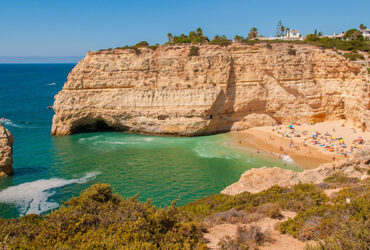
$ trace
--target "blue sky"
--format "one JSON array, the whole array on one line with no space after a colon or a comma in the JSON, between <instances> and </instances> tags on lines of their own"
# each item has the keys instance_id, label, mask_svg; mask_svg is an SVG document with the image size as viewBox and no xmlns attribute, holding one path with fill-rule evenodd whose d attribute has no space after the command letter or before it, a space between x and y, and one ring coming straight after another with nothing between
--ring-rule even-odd
<instances>
[{"instance_id":1,"label":"blue sky","mask_svg":"<svg viewBox=\"0 0 370 250\"><path fill-rule=\"evenodd\" d=\"M87 51L134 44L140 41L145 40L152 44L166 42L168 32L175 34L187 33L191 30L201 26L207 36L212 37L217 34L224 34L231 38L236 34L246 36L252 26L258 27L259 34L266 36L274 35L278 20L282 20L283 24L288 27L300 30L302 34L312 33L315 28L325 34L344 31L354 27L358 27L361 22L370 27L370 0L345 1L341 0L294 0L203 0L193 1L143 0L139 1L93 0L0 0L0 56L77 56L84 55Z\"/></svg>"}]
</instances>

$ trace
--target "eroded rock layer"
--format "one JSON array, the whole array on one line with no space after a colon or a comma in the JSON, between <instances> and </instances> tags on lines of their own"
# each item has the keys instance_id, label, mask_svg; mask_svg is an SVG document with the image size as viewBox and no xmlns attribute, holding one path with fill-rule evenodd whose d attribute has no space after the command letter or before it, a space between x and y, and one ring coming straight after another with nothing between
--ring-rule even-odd
<instances>
[{"instance_id":1,"label":"eroded rock layer","mask_svg":"<svg viewBox=\"0 0 370 250\"><path fill-rule=\"evenodd\" d=\"M357 126L369 130L370 105L368 71L360 65L346 61L342 56L307 45L302 45L274 44L270 50L265 44L252 45L235 44L225 47L206 45L199 46L199 56L189 56L190 46L184 45L161 46L154 51L144 47L139 54L132 49L91 52L72 70L64 87L56 96L54 105L55 115L53 119L52 134L63 135L83 131L105 129L160 134L168 134L189 136L207 134L278 123L304 122L340 119L353 120ZM288 52L294 50L296 54Z\"/></svg>"},{"instance_id":2,"label":"eroded rock layer","mask_svg":"<svg viewBox=\"0 0 370 250\"><path fill-rule=\"evenodd\" d=\"M13 161L12 159L12 155L13 137L9 131L0 124L0 177L9 175L13 174L13 170L12 165Z\"/></svg>"},{"instance_id":3,"label":"eroded rock layer","mask_svg":"<svg viewBox=\"0 0 370 250\"><path fill-rule=\"evenodd\" d=\"M225 188L221 193L229 195L236 195L245 192L257 193L276 185L283 187L289 187L301 183L305 183L318 184L323 182L327 178L336 174L340 174L349 177L364 180L370 177L368 174L370 170L370 144L356 153L353 157L339 161L323 164L314 169L305 170L299 173L289 170L276 167L270 168L265 167L259 168L253 168L243 173L239 181Z\"/></svg>"}]
</instances>

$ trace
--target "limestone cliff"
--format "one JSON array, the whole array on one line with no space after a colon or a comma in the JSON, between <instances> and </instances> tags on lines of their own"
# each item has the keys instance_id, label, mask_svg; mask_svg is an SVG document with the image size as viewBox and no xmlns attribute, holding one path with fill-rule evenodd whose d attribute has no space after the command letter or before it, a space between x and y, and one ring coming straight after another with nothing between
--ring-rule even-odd
<instances>
[{"instance_id":1,"label":"limestone cliff","mask_svg":"<svg viewBox=\"0 0 370 250\"><path fill-rule=\"evenodd\" d=\"M287 44L274 44L270 50L265 44L249 45L235 43L226 47L211 45L200 45L198 56L189 56L190 45L173 45L161 46L154 50L142 48L138 54L132 49L90 52L71 72L62 90L56 95L54 106L55 113L51 132L55 135L65 135L76 132L108 128L123 131L191 136L221 132L277 123L283 123L331 120L342 118L352 120L364 129L370 130L370 89L367 71L361 65L349 62L343 56L308 45L294 45L295 54L288 51L293 49Z\"/></svg>"},{"instance_id":2,"label":"limestone cliff","mask_svg":"<svg viewBox=\"0 0 370 250\"><path fill-rule=\"evenodd\" d=\"M13 137L9 131L0 124L0 177L10 175L13 173L12 165L13 161L12 159L12 155Z\"/></svg>"}]
</instances>

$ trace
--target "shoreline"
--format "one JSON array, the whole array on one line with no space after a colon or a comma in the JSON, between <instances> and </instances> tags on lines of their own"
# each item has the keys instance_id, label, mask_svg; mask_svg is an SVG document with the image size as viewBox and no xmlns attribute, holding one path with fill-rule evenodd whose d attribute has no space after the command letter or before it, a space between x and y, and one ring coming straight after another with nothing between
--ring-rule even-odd
<instances>
[{"instance_id":1,"label":"shoreline","mask_svg":"<svg viewBox=\"0 0 370 250\"><path fill-rule=\"evenodd\" d=\"M230 133L235 147L249 148L269 154L270 156L283 161L284 152L280 151L280 145L289 145L289 140L282 137L279 137L271 133L258 131L256 128L252 128L243 131L233 132ZM323 154L313 147L309 146L309 149L299 152L287 151L288 158L286 158L287 162L291 158L294 162L304 169L310 169L315 168L322 164L332 162L332 157L327 155ZM269 141L269 136L273 137L275 141ZM308 153L308 150L311 150L311 154ZM303 148L303 143L302 145L298 145Z\"/></svg>"},{"instance_id":2,"label":"shoreline","mask_svg":"<svg viewBox=\"0 0 370 250\"><path fill-rule=\"evenodd\" d=\"M293 161L305 169L312 169L317 167L322 164L340 160L350 156L359 149L367 142L370 141L370 133L358 131L353 125L343 120L334 121L308 124L288 125L276 125L272 126L256 127L240 131L230 133L234 146L245 148L251 148L271 154L278 158L286 160L293 159ZM360 144L359 139L363 140ZM284 159L285 155L289 156Z\"/></svg>"}]
</instances>

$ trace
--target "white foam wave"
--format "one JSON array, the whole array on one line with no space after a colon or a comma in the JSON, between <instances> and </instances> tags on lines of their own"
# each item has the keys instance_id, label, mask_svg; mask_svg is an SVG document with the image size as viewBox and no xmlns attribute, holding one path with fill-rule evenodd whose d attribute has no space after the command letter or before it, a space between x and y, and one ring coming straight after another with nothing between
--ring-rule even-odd
<instances>
[{"instance_id":1,"label":"white foam wave","mask_svg":"<svg viewBox=\"0 0 370 250\"><path fill-rule=\"evenodd\" d=\"M80 143L84 143L84 142L98 139L102 137L101 135L97 135L99 136L94 136L86 138L81 138L77 141Z\"/></svg>"},{"instance_id":2,"label":"white foam wave","mask_svg":"<svg viewBox=\"0 0 370 250\"><path fill-rule=\"evenodd\" d=\"M53 83L47 84L49 86L53 86L57 84L55 82L51 82Z\"/></svg>"},{"instance_id":3,"label":"white foam wave","mask_svg":"<svg viewBox=\"0 0 370 250\"><path fill-rule=\"evenodd\" d=\"M294 160L288 155L284 155L282 159L282 160L288 164L294 164Z\"/></svg>"},{"instance_id":4,"label":"white foam wave","mask_svg":"<svg viewBox=\"0 0 370 250\"><path fill-rule=\"evenodd\" d=\"M1 119L0 120L0 121L3 125L8 126L20 128L23 128L24 126L14 123L12 120L4 118L3 118Z\"/></svg>"},{"instance_id":5,"label":"white foam wave","mask_svg":"<svg viewBox=\"0 0 370 250\"><path fill-rule=\"evenodd\" d=\"M67 180L58 178L47 179L43 179L31 182L19 184L19 185L10 187L4 190L0 191L0 202L11 204L15 204L19 210L21 215L30 214L40 214L55 208L59 207L59 203L47 201L49 198L55 194L55 191L51 191L51 189L58 188L75 183L78 184L86 183L86 182L95 178L101 172L91 172L80 178Z\"/></svg>"},{"instance_id":6,"label":"white foam wave","mask_svg":"<svg viewBox=\"0 0 370 250\"><path fill-rule=\"evenodd\" d=\"M94 136L86 138L82 138L78 139L78 142L84 144L88 144L93 146L106 145L104 146L111 145L136 145L147 142L151 142L155 140L156 139L152 137L136 138L124 138L120 140L119 138L105 138L101 135L97 136ZM99 150L101 149L100 147Z\"/></svg>"},{"instance_id":7,"label":"white foam wave","mask_svg":"<svg viewBox=\"0 0 370 250\"><path fill-rule=\"evenodd\" d=\"M93 145L104 144L115 144L120 145L133 144L137 144L133 142L129 143L131 142L116 141L99 141L92 144L95 144Z\"/></svg>"},{"instance_id":8,"label":"white foam wave","mask_svg":"<svg viewBox=\"0 0 370 250\"><path fill-rule=\"evenodd\" d=\"M149 142L153 141L155 139L152 137L146 137L148 138L144 138L143 140Z\"/></svg>"},{"instance_id":9,"label":"white foam wave","mask_svg":"<svg viewBox=\"0 0 370 250\"><path fill-rule=\"evenodd\" d=\"M205 158L222 158L230 160L231 159L235 159L240 158L240 154L238 154L229 150L228 151L226 147L215 147L215 145L208 145L204 143L198 143L196 147L192 150L200 157Z\"/></svg>"}]
</instances>

